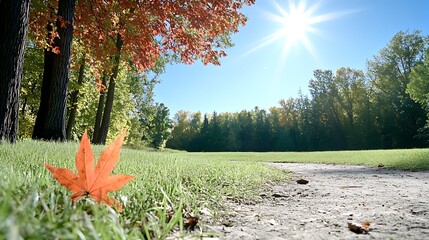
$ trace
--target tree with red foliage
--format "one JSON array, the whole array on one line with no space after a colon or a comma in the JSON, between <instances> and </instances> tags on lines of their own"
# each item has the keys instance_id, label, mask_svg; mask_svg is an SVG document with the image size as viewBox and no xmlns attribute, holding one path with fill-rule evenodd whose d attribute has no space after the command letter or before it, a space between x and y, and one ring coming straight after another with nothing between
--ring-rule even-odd
<instances>
[{"instance_id":1,"label":"tree with red foliage","mask_svg":"<svg viewBox=\"0 0 429 240\"><path fill-rule=\"evenodd\" d=\"M135 67L141 71L151 68L161 55L169 55L173 61L178 61L191 65L196 59L201 59L204 64L212 63L216 65L220 65L220 58L226 56L223 49L232 45L229 34L238 32L240 26L245 24L246 18L239 10L245 5L252 5L256 0L194 0L172 1L151 0L145 1L137 0L80 0L76 7L75 34L93 60L99 64L99 72L110 75L103 120L101 124L102 135L107 135L112 102L114 97L114 90L117 73L121 59L130 59ZM57 133L44 130L49 135L42 137L48 139L60 139L62 126L58 121ZM73 21L65 18L58 12L57 17L61 17L73 25ZM104 143L103 137L98 143ZM63 51L60 46L59 52Z\"/></svg>"},{"instance_id":2,"label":"tree with red foliage","mask_svg":"<svg viewBox=\"0 0 429 240\"><path fill-rule=\"evenodd\" d=\"M40 106L38 111L32 138L34 139L57 140L62 141L66 139L65 123L66 115L66 103L70 61L74 20L75 0L59 0L58 2L54 1L49 1L47 11L44 16L40 11L36 16L38 17L34 21L42 21L41 24L30 24L37 34L42 26L46 26L47 34L47 43L44 53L44 67L42 87Z\"/></svg>"}]
</instances>

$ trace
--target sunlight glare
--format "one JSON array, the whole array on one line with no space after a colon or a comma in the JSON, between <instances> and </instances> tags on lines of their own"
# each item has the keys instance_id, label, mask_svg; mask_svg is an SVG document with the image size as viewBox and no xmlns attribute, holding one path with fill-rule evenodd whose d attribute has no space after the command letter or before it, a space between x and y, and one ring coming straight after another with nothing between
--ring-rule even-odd
<instances>
[{"instance_id":1,"label":"sunlight glare","mask_svg":"<svg viewBox=\"0 0 429 240\"><path fill-rule=\"evenodd\" d=\"M279 33L285 37L292 42L299 41L306 38L306 32L308 31L311 24L310 20L311 16L306 13L303 5L299 5L299 7L295 9L294 5L290 5L290 14L282 10L282 18L278 20L283 26ZM276 3L277 10L282 8Z\"/></svg>"},{"instance_id":2,"label":"sunlight glare","mask_svg":"<svg viewBox=\"0 0 429 240\"><path fill-rule=\"evenodd\" d=\"M348 13L343 12L318 15L314 14L320 7L321 1L317 1L309 7L306 0L288 0L287 10L275 0L272 3L277 12L278 13L267 12L267 19L276 23L279 25L278 30L265 38L255 47L250 50L247 54L248 54L258 49L277 41L283 41L282 57L286 58L290 50L295 46L302 45L315 57L314 49L308 35L321 32L313 26L315 24L327 21Z\"/></svg>"}]
</instances>

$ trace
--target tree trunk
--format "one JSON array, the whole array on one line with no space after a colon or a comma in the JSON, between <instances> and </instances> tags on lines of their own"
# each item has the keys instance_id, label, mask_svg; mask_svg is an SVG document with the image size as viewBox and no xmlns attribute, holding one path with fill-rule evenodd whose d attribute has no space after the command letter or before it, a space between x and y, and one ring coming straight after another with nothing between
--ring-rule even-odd
<instances>
[{"instance_id":1,"label":"tree trunk","mask_svg":"<svg viewBox=\"0 0 429 240\"><path fill-rule=\"evenodd\" d=\"M104 112L102 122L100 128L100 137L98 142L96 143L101 144L105 144L108 132L110 121L111 112L113 107L113 103L115 86L115 81L117 77L119 69L120 58L123 41L121 36L119 33L117 34L116 47L117 51L116 52L114 60L114 65L111 77L110 76L109 84Z\"/></svg>"},{"instance_id":2,"label":"tree trunk","mask_svg":"<svg viewBox=\"0 0 429 240\"><path fill-rule=\"evenodd\" d=\"M104 106L106 89L105 88L100 91L100 94L98 106L96 115L96 119L94 129L93 137L92 142L95 143L99 143L100 141L100 129L102 118ZM106 75L103 75L102 81L102 85L105 86L106 86Z\"/></svg>"},{"instance_id":3,"label":"tree trunk","mask_svg":"<svg viewBox=\"0 0 429 240\"><path fill-rule=\"evenodd\" d=\"M49 96L51 92L50 90L51 84L52 67L47 66L52 66L53 58L55 54L51 51L45 48L44 53L44 68L42 81L40 105L38 110L32 137L33 139L37 139L43 135L44 127L48 110L49 104ZM50 24L48 24L47 28L50 36L52 29Z\"/></svg>"},{"instance_id":4,"label":"tree trunk","mask_svg":"<svg viewBox=\"0 0 429 240\"><path fill-rule=\"evenodd\" d=\"M54 48L58 47L59 51L58 55L45 49L45 57L44 74L42 86L42 92L40 106L36 121L35 127L33 133L33 139L58 140L63 141L66 139L65 124L67 90L72 40L75 2L75 0L60 0L58 6L58 17L56 23L57 30L59 37L54 38Z\"/></svg>"},{"instance_id":5,"label":"tree trunk","mask_svg":"<svg viewBox=\"0 0 429 240\"><path fill-rule=\"evenodd\" d=\"M18 125L19 93L22 77L25 43L28 26L30 0L0 0L0 7L3 11L0 15L0 141L7 140L13 143L17 140Z\"/></svg>"},{"instance_id":6,"label":"tree trunk","mask_svg":"<svg viewBox=\"0 0 429 240\"><path fill-rule=\"evenodd\" d=\"M74 90L71 96L70 110L69 115L66 131L66 136L68 140L70 139L71 135L71 131L74 125L75 121L76 111L77 113L78 101L79 89L81 86L83 82L85 65L85 59L86 55L84 54L82 58L82 61L79 70L78 80L77 85L78 83L78 89Z\"/></svg>"}]
</instances>

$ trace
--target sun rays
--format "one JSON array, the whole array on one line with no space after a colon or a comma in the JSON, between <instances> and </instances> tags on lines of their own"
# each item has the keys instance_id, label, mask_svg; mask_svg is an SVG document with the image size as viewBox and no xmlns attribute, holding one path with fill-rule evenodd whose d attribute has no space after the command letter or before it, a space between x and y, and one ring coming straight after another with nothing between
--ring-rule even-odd
<instances>
[{"instance_id":1,"label":"sun rays","mask_svg":"<svg viewBox=\"0 0 429 240\"><path fill-rule=\"evenodd\" d=\"M318 0L311 5L307 5L307 0L288 0L287 5L282 3L285 2L273 1L272 4L275 9L275 12L266 12L266 19L276 24L276 31L263 39L254 47L246 53L249 54L275 42L281 41L283 44L282 51L282 58L286 59L291 49L297 46L303 45L307 51L311 53L315 58L316 56L314 48L310 38L315 34L319 34L323 31L317 28L317 24L337 18L351 12L339 12L323 14L317 14L316 11L320 9L322 2Z\"/></svg>"}]
</instances>

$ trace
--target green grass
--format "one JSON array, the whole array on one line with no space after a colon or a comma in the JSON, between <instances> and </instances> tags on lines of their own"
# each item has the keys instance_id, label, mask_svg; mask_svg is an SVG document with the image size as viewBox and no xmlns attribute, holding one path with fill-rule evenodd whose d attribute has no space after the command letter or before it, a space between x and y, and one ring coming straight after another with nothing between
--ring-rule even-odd
<instances>
[{"instance_id":1,"label":"green grass","mask_svg":"<svg viewBox=\"0 0 429 240\"><path fill-rule=\"evenodd\" d=\"M185 234L182 215L199 215L200 210L210 211L214 218L220 215L224 199L251 200L257 196L265 183L285 180L288 175L284 172L265 165L259 162L312 162L377 166L381 164L389 168L412 170L429 170L429 149L362 151L353 151L292 153L189 153L177 151L146 151L124 148L121 153L120 161L114 172L137 176L130 183L112 195L122 203L124 211L119 213L105 206L96 205L90 198L85 198L74 204L69 199L70 192L59 184L43 166L45 162L57 167L66 167L75 171L74 159L79 143L64 143L24 141L12 145L6 143L0 144L0 228L0 239L163 239L173 231ZM94 152L97 159L103 146L94 146ZM206 215L201 218L209 224L212 219ZM170 212L175 212L170 220L166 219Z\"/></svg>"},{"instance_id":2,"label":"green grass","mask_svg":"<svg viewBox=\"0 0 429 240\"><path fill-rule=\"evenodd\" d=\"M84 239L118 239L164 239L172 230L184 232L182 214L198 215L201 209L209 210L215 219L222 206L222 200L226 197L239 200L254 198L266 182L283 180L288 176L285 172L254 162L242 162L217 159L208 159L203 156L195 156L172 151L160 152L135 150L126 148L122 149L119 163L113 172L137 176L130 183L112 195L122 203L124 210L120 215L108 207L96 205L89 197L72 204L69 197L70 192L59 184L44 166L45 162L57 167L66 167L75 171L74 159L79 143L64 143L23 141L13 145L5 143L0 144L0 223L0 239ZM93 149L97 159L103 147L96 145ZM169 211L176 212L170 220L166 219Z\"/></svg>"},{"instance_id":3,"label":"green grass","mask_svg":"<svg viewBox=\"0 0 429 240\"><path fill-rule=\"evenodd\" d=\"M336 151L314 152L271 152L267 153L247 152L238 152L228 153L224 152L218 153L182 153L198 158L204 158L212 161L221 160L257 162L279 162L316 163L341 164L354 165L363 165L375 167L382 163L386 168L416 171L429 170L429 149L402 149L400 150L377 150L355 151Z\"/></svg>"}]
</instances>

